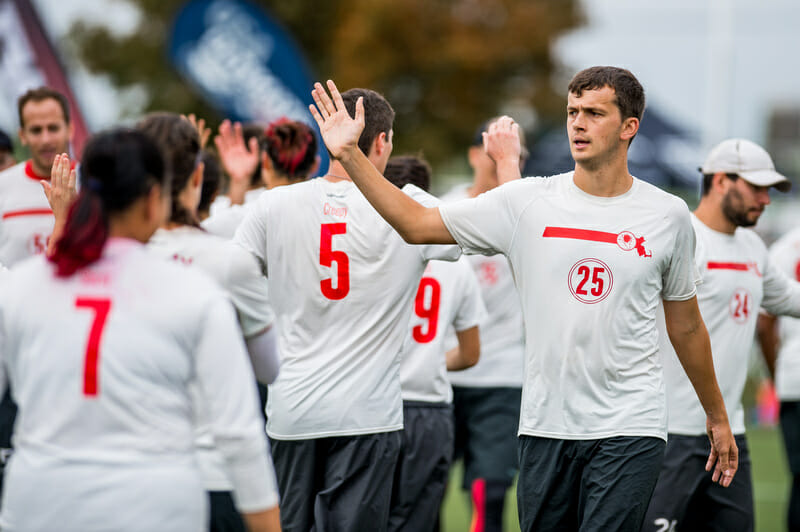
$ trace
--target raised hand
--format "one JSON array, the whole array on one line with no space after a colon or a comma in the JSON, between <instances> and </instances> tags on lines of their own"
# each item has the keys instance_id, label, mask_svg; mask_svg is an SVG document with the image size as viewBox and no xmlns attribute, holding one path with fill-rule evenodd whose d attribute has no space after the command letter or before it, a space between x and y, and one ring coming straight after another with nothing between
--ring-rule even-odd
<instances>
[{"instance_id":1,"label":"raised hand","mask_svg":"<svg viewBox=\"0 0 800 532\"><path fill-rule=\"evenodd\" d=\"M310 111L318 125L324 141L330 153L334 158L339 159L347 155L349 150L358 149L358 141L364 128L364 111L363 98L359 97L355 107L355 118L351 117L346 108L342 98L334 82L328 79L327 84L330 96L320 82L315 83L312 94L315 104L309 106Z\"/></svg>"},{"instance_id":2,"label":"raised hand","mask_svg":"<svg viewBox=\"0 0 800 532\"><path fill-rule=\"evenodd\" d=\"M487 131L482 134L484 148L487 154L496 162L512 158L515 162L519 160L521 153L521 146L519 126L513 119L507 116L502 116L490 125Z\"/></svg>"},{"instance_id":3,"label":"raised hand","mask_svg":"<svg viewBox=\"0 0 800 532\"><path fill-rule=\"evenodd\" d=\"M66 219L69 208L77 195L76 184L76 170L72 168L69 156L65 153L56 155L51 170L51 178L49 182L45 180L40 180L46 196L55 216L56 220L61 220Z\"/></svg>"},{"instance_id":4,"label":"raised hand","mask_svg":"<svg viewBox=\"0 0 800 532\"><path fill-rule=\"evenodd\" d=\"M231 180L228 193L232 204L241 204L244 200L244 194L249 188L252 176L257 169L260 161L260 151L257 137L252 137L247 145L244 140L241 123L237 122L233 126L229 120L224 120L219 127L219 133L214 140L222 165Z\"/></svg>"},{"instance_id":5,"label":"raised hand","mask_svg":"<svg viewBox=\"0 0 800 532\"><path fill-rule=\"evenodd\" d=\"M188 115L183 115L192 125L197 131L200 139L200 145L201 149L204 149L210 136L212 132L210 128L206 127L206 123L204 119L197 119L193 113Z\"/></svg>"}]
</instances>

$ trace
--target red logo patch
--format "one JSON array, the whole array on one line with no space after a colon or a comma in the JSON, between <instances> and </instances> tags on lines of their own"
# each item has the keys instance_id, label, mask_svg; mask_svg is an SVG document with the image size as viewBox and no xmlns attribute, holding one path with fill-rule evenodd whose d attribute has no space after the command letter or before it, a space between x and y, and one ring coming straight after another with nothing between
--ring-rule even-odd
<instances>
[{"instance_id":1,"label":"red logo patch","mask_svg":"<svg viewBox=\"0 0 800 532\"><path fill-rule=\"evenodd\" d=\"M568 280L569 287L572 294L578 301L588 304L595 304L605 299L609 294L613 286L613 276L611 271L607 264L597 259L587 258L579 261L572 267L569 273Z\"/></svg>"}]
</instances>

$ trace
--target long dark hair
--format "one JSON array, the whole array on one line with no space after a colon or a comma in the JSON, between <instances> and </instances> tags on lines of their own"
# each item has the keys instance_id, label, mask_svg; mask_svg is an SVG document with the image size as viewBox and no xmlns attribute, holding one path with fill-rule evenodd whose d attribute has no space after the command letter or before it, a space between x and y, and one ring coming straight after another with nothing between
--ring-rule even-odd
<instances>
[{"instance_id":1,"label":"long dark hair","mask_svg":"<svg viewBox=\"0 0 800 532\"><path fill-rule=\"evenodd\" d=\"M190 122L178 114L165 112L150 113L137 124L137 129L151 138L160 148L164 154L164 158L172 173L171 191L171 214L170 221L178 224L199 227L199 221L195 213L191 212L180 203L179 197L197 166L201 161L201 152L199 135Z\"/></svg>"},{"instance_id":2,"label":"long dark hair","mask_svg":"<svg viewBox=\"0 0 800 532\"><path fill-rule=\"evenodd\" d=\"M165 185L169 178L161 152L156 144L142 133L127 128L117 128L98 134L91 138L84 149L82 163L79 168L80 192L69 210L63 234L56 244L53 255L48 259L56 265L56 276L67 277L99 259L108 236L109 226L109 215L125 211L138 199L148 194L155 184Z\"/></svg>"}]
</instances>

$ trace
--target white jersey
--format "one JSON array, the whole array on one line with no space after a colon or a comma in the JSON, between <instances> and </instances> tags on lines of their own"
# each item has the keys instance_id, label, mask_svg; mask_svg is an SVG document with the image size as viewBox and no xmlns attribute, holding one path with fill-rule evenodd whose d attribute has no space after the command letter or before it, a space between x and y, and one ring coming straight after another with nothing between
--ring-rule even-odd
<instances>
[{"instance_id":1,"label":"white jersey","mask_svg":"<svg viewBox=\"0 0 800 532\"><path fill-rule=\"evenodd\" d=\"M30 161L26 161L0 172L0 262L9 267L26 258L46 251L48 238L52 232L54 224L54 216L40 182L44 178L35 174Z\"/></svg>"},{"instance_id":2,"label":"white jersey","mask_svg":"<svg viewBox=\"0 0 800 532\"><path fill-rule=\"evenodd\" d=\"M431 402L452 402L452 389L447 377L445 341L449 327L459 332L479 325L487 314L481 298L479 286L466 256L456 262L430 261L421 279L413 304L413 311L408 335L403 350L400 372L402 395L403 400Z\"/></svg>"},{"instance_id":3,"label":"white jersey","mask_svg":"<svg viewBox=\"0 0 800 532\"><path fill-rule=\"evenodd\" d=\"M225 209L221 209L201 222L201 226L210 233L226 239L232 239L238 227L244 219L247 211L247 207L243 205L232 205Z\"/></svg>"},{"instance_id":4,"label":"white jersey","mask_svg":"<svg viewBox=\"0 0 800 532\"><path fill-rule=\"evenodd\" d=\"M413 299L427 260L438 258L454 260L461 254L457 246L410 246L382 219L351 181L332 182L322 178L277 188L261 196L236 233L235 240L261 260L269 279L270 295L277 317L278 344L282 359L281 373L269 389L267 430L271 437L286 440L377 433L402 429L402 403L399 378L400 353L411 314ZM406 186L403 191L430 204L436 200L416 187Z\"/></svg>"},{"instance_id":5,"label":"white jersey","mask_svg":"<svg viewBox=\"0 0 800 532\"><path fill-rule=\"evenodd\" d=\"M521 387L523 383L523 367L525 352L525 341L521 302L515 286L512 272L506 257L501 255L489 256L473 255L468 258L478 280L481 290L481 296L488 313L480 325L481 345L481 356L477 365L462 371L450 372L448 376L452 385L462 387ZM467 185L462 185L455 188L442 198L442 202L450 202L468 198ZM456 345L455 337L448 339L448 347Z\"/></svg>"},{"instance_id":6,"label":"white jersey","mask_svg":"<svg viewBox=\"0 0 800 532\"><path fill-rule=\"evenodd\" d=\"M278 503L274 475L268 459L254 378L233 311L222 292L203 274L151 256L137 241L110 239L100 260L66 279L54 277L54 267L42 257L31 259L5 275L0 293L0 335L3 370L19 408L14 437L16 448L6 471L1 522L3 530L206 530L206 496L194 457L195 415L209 419L218 449L224 454L240 511L260 511Z\"/></svg>"},{"instance_id":7,"label":"white jersey","mask_svg":"<svg viewBox=\"0 0 800 532\"><path fill-rule=\"evenodd\" d=\"M800 285L794 284L768 260L766 247L758 235L750 229L737 228L733 235L717 232L692 215L697 241L695 260L703 281L697 288L698 306L709 333L716 377L725 403L733 434L743 434L745 430L745 417L741 399L747 375L750 352L760 305L775 314L800 313ZM667 391L669 433L688 435L706 435L706 414L670 342L663 318L659 320L660 341Z\"/></svg>"},{"instance_id":8,"label":"white jersey","mask_svg":"<svg viewBox=\"0 0 800 532\"><path fill-rule=\"evenodd\" d=\"M775 371L775 382L776 392L779 398L784 401L800 401L800 319L784 317L778 319L779 327L780 343ZM770 248L770 258L778 269L785 273L793 279L800 281L800 229L795 229L777 240Z\"/></svg>"},{"instance_id":9,"label":"white jersey","mask_svg":"<svg viewBox=\"0 0 800 532\"><path fill-rule=\"evenodd\" d=\"M259 334L273 324L274 316L267 294L267 282L264 278L255 259L243 249L230 241L207 233L195 227L184 226L169 230L159 229L151 238L147 246L154 254L192 267L196 267L208 274L226 291L236 310L243 335L247 338ZM224 458L215 450L210 428L205 426L198 427L197 460L203 474L204 484L209 491L228 491L233 488L225 472Z\"/></svg>"},{"instance_id":10,"label":"white jersey","mask_svg":"<svg viewBox=\"0 0 800 532\"><path fill-rule=\"evenodd\" d=\"M651 436L666 439L666 415L663 378L658 353L656 311L660 299L685 300L694 296L698 275L693 261L694 237L688 209L682 200L636 178L627 193L611 198L591 196L576 187L572 172L548 178L528 178L508 183L478 197L439 207L445 225L467 253L503 253L508 257L521 298L526 330L526 358L519 434L562 439L590 439L620 436Z\"/></svg>"},{"instance_id":11,"label":"white jersey","mask_svg":"<svg viewBox=\"0 0 800 532\"><path fill-rule=\"evenodd\" d=\"M218 195L209 207L209 215L214 216L228 209L236 206L231 204L229 196L224 195ZM267 190L265 187L259 187L246 192L244 196L243 205L247 205L256 201L260 197L261 193Z\"/></svg>"}]
</instances>

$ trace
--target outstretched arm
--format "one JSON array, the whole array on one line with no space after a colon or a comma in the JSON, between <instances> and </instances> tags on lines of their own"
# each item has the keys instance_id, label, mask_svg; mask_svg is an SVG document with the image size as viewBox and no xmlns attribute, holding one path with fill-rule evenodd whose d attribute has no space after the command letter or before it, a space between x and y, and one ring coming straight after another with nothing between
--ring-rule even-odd
<instances>
[{"instance_id":1,"label":"outstretched arm","mask_svg":"<svg viewBox=\"0 0 800 532\"><path fill-rule=\"evenodd\" d=\"M708 472L715 468L711 479L725 487L729 486L738 467L738 449L731 431L724 402L716 380L712 358L710 340L699 310L696 297L683 301L663 301L668 334L682 365L694 388L707 416L707 431L711 444L711 451L705 468Z\"/></svg>"},{"instance_id":2,"label":"outstretched arm","mask_svg":"<svg viewBox=\"0 0 800 532\"><path fill-rule=\"evenodd\" d=\"M409 243L418 244L456 244L455 240L446 227L436 207L425 207L412 199L384 178L358 147L357 143L364 126L364 106L361 97L356 103L356 116L351 118L333 81L328 81L329 95L320 83L316 83L312 95L316 105L311 105L310 110L318 124L324 141L331 155L340 162L351 178L367 199L384 219Z\"/></svg>"},{"instance_id":3,"label":"outstretched arm","mask_svg":"<svg viewBox=\"0 0 800 532\"><path fill-rule=\"evenodd\" d=\"M50 257L55 250L55 245L63 233L69 209L77 196L76 181L76 171L72 166L69 156L65 153L56 155L52 166L50 182L42 179L41 183L45 194L53 212L55 220L53 230L48 240L46 254Z\"/></svg>"}]
</instances>

